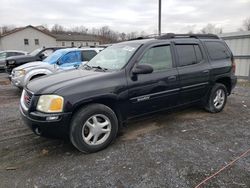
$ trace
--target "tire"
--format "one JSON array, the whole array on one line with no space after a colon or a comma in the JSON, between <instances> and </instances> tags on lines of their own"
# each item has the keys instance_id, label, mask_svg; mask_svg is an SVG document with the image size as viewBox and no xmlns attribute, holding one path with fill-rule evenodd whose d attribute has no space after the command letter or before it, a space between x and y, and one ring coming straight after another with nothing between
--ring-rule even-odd
<instances>
[{"instance_id":1,"label":"tire","mask_svg":"<svg viewBox=\"0 0 250 188\"><path fill-rule=\"evenodd\" d=\"M92 104L86 106L82 108L74 114L71 124L70 129L70 139L72 144L80 151L86 153L91 153L99 151L107 147L111 142L115 140L118 130L118 120L116 115L113 110L106 106L101 104Z\"/></svg>"},{"instance_id":2,"label":"tire","mask_svg":"<svg viewBox=\"0 0 250 188\"><path fill-rule=\"evenodd\" d=\"M227 99L227 93L228 93L226 88L225 85L218 83L216 83L211 90L209 95L208 96L207 101L205 107L205 109L209 112L213 113L217 113L222 111L226 103ZM219 95L220 97L220 98L218 97ZM216 98L217 96L217 100Z\"/></svg>"}]
</instances>

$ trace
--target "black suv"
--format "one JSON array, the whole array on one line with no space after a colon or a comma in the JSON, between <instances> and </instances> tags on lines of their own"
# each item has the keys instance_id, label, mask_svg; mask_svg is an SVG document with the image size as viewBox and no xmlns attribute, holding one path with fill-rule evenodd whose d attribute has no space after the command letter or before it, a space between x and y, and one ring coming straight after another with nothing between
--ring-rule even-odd
<instances>
[{"instance_id":1,"label":"black suv","mask_svg":"<svg viewBox=\"0 0 250 188\"><path fill-rule=\"evenodd\" d=\"M12 70L13 69L18 66L23 65L23 64L35 61L41 61L47 57L49 55L55 51L59 49L65 48L63 47L49 47L47 48L41 48L37 49L30 53L26 55L21 55L7 58L6 61L6 72L10 74Z\"/></svg>"},{"instance_id":2,"label":"black suv","mask_svg":"<svg viewBox=\"0 0 250 188\"><path fill-rule=\"evenodd\" d=\"M226 43L215 35L187 35L167 34L157 38L134 40L115 44L107 48L97 55L82 68L77 70L64 72L38 79L28 84L22 94L20 108L23 118L36 134L45 135L54 131L58 132L62 130L69 134L70 139L73 145L82 152L95 152L108 146L116 137L117 133L124 123L133 118L159 111L192 104L202 104L207 111L214 113L220 112L224 108L227 98L236 84L235 67L233 56Z\"/></svg>"}]
</instances>

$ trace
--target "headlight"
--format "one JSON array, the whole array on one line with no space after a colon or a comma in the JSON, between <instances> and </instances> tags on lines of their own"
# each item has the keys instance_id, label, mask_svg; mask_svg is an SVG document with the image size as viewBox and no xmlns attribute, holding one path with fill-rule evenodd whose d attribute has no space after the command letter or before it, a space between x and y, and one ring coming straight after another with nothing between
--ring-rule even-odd
<instances>
[{"instance_id":1,"label":"headlight","mask_svg":"<svg viewBox=\"0 0 250 188\"><path fill-rule=\"evenodd\" d=\"M16 70L14 71L14 75L15 77L24 76L26 73L26 71L22 69L18 70Z\"/></svg>"},{"instance_id":2,"label":"headlight","mask_svg":"<svg viewBox=\"0 0 250 188\"><path fill-rule=\"evenodd\" d=\"M43 95L39 97L38 103L36 109L39 111L49 113L62 112L63 110L63 105L64 101L63 97L56 95Z\"/></svg>"},{"instance_id":3,"label":"headlight","mask_svg":"<svg viewBox=\"0 0 250 188\"><path fill-rule=\"evenodd\" d=\"M7 64L11 65L15 64L15 60L11 60L7 62L9 63Z\"/></svg>"}]
</instances>

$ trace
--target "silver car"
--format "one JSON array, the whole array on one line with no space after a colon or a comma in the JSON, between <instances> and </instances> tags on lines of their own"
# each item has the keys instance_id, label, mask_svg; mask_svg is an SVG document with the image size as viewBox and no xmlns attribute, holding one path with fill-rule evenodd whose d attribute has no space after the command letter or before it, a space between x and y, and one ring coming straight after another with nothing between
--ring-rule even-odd
<instances>
[{"instance_id":1,"label":"silver car","mask_svg":"<svg viewBox=\"0 0 250 188\"><path fill-rule=\"evenodd\" d=\"M13 85L21 89L22 88L32 80L37 78L43 76L66 70L75 69L84 64L94 57L99 52L104 49L102 48L66 48L64 49L59 49L42 61L27 63L16 68L12 70L11 77L11 81Z\"/></svg>"}]
</instances>

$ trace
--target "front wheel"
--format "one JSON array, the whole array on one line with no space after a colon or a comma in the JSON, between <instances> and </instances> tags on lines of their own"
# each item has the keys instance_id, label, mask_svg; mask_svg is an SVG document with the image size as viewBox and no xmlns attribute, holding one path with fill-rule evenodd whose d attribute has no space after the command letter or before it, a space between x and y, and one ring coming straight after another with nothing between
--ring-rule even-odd
<instances>
[{"instance_id":1,"label":"front wheel","mask_svg":"<svg viewBox=\"0 0 250 188\"><path fill-rule=\"evenodd\" d=\"M85 153L89 153L96 152L105 148L115 139L117 134L118 128L118 121L116 115L113 110L106 106L101 104L92 104L84 107L77 112L73 117L70 129L70 139L73 145L80 151Z\"/></svg>"},{"instance_id":2,"label":"front wheel","mask_svg":"<svg viewBox=\"0 0 250 188\"><path fill-rule=\"evenodd\" d=\"M226 87L222 84L218 83L216 83L211 90L210 93L208 97L207 104L205 105L205 109L210 112L213 113L217 113L223 110L224 107L226 103L227 99L227 91Z\"/></svg>"}]
</instances>

